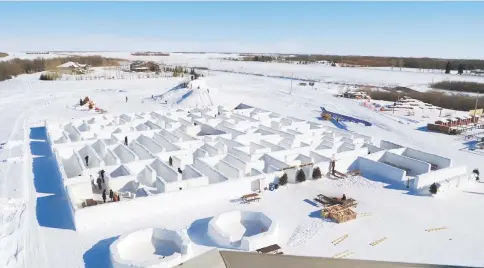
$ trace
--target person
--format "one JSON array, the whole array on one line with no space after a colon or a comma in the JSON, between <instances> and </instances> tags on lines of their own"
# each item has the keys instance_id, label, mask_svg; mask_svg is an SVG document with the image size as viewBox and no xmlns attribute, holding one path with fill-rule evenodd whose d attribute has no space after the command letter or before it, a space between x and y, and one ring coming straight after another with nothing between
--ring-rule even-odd
<instances>
[{"instance_id":1,"label":"person","mask_svg":"<svg viewBox=\"0 0 484 268\"><path fill-rule=\"evenodd\" d=\"M97 180L97 184L99 188L100 191L102 188L101 182L102 182L100 178L98 176Z\"/></svg>"},{"instance_id":2,"label":"person","mask_svg":"<svg viewBox=\"0 0 484 268\"><path fill-rule=\"evenodd\" d=\"M110 189L109 198L110 196L111 201L113 201L114 195L114 193L112 189Z\"/></svg>"},{"instance_id":3,"label":"person","mask_svg":"<svg viewBox=\"0 0 484 268\"><path fill-rule=\"evenodd\" d=\"M104 173L105 175L105 170L101 170L100 173L101 179L103 184L104 182L105 184Z\"/></svg>"},{"instance_id":4,"label":"person","mask_svg":"<svg viewBox=\"0 0 484 268\"><path fill-rule=\"evenodd\" d=\"M80 104L81 107L83 104L82 98L81 97L79 104Z\"/></svg>"},{"instance_id":5,"label":"person","mask_svg":"<svg viewBox=\"0 0 484 268\"><path fill-rule=\"evenodd\" d=\"M331 171L333 176L335 176L335 160L332 160L331 163Z\"/></svg>"},{"instance_id":6,"label":"person","mask_svg":"<svg viewBox=\"0 0 484 268\"><path fill-rule=\"evenodd\" d=\"M343 201L345 201L347 199L345 194L344 193L341 199Z\"/></svg>"},{"instance_id":7,"label":"person","mask_svg":"<svg viewBox=\"0 0 484 268\"><path fill-rule=\"evenodd\" d=\"M127 147L128 145L128 139L126 135L125 137L124 142Z\"/></svg>"},{"instance_id":8,"label":"person","mask_svg":"<svg viewBox=\"0 0 484 268\"><path fill-rule=\"evenodd\" d=\"M89 157L87 154L84 159L85 159L86 165L87 168L88 166Z\"/></svg>"},{"instance_id":9,"label":"person","mask_svg":"<svg viewBox=\"0 0 484 268\"><path fill-rule=\"evenodd\" d=\"M479 181L479 171L477 168L473 170L474 175L475 173L476 181Z\"/></svg>"},{"instance_id":10,"label":"person","mask_svg":"<svg viewBox=\"0 0 484 268\"><path fill-rule=\"evenodd\" d=\"M128 97L126 95L126 102L128 102Z\"/></svg>"},{"instance_id":11,"label":"person","mask_svg":"<svg viewBox=\"0 0 484 268\"><path fill-rule=\"evenodd\" d=\"M105 204L106 202L106 190L104 189L102 193L102 197Z\"/></svg>"},{"instance_id":12,"label":"person","mask_svg":"<svg viewBox=\"0 0 484 268\"><path fill-rule=\"evenodd\" d=\"M178 173L182 174L182 169L181 171L180 167L178 167Z\"/></svg>"}]
</instances>

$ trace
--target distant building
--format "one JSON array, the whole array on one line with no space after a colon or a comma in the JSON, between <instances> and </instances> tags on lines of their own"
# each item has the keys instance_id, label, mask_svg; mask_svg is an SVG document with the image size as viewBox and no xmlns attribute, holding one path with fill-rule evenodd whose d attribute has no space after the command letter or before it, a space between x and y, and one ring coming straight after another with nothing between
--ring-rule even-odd
<instances>
[{"instance_id":1,"label":"distant building","mask_svg":"<svg viewBox=\"0 0 484 268\"><path fill-rule=\"evenodd\" d=\"M72 62L71 61L67 62L58 66L57 67L58 70L68 71L78 73L83 73L87 72L90 66L87 64L81 64L76 62Z\"/></svg>"},{"instance_id":2,"label":"distant building","mask_svg":"<svg viewBox=\"0 0 484 268\"><path fill-rule=\"evenodd\" d=\"M133 61L130 65L130 71L137 72L156 72L160 71L160 66L159 64L152 61L147 62L143 61Z\"/></svg>"}]
</instances>

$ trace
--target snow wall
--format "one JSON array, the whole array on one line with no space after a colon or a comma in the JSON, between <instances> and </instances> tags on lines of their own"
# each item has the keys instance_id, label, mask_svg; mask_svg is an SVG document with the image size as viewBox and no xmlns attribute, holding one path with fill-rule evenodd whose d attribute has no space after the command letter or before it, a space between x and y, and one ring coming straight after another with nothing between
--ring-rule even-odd
<instances>
[{"instance_id":1,"label":"snow wall","mask_svg":"<svg viewBox=\"0 0 484 268\"><path fill-rule=\"evenodd\" d=\"M382 140L381 140L380 144L380 148L387 150L394 149L402 148L402 146L388 141Z\"/></svg>"},{"instance_id":2,"label":"snow wall","mask_svg":"<svg viewBox=\"0 0 484 268\"><path fill-rule=\"evenodd\" d=\"M68 198L62 198L65 199L67 203L68 201L70 216L73 220L72 221L75 229L77 230L77 228L75 220L75 207L73 203L72 203L66 190L65 184L65 180L68 178L65 172L65 170L60 157L57 151L53 146L53 144L49 131L47 121L44 121L44 125L46 133L46 141L54 157L53 161L54 160L57 166L56 172L57 172L60 180L59 183L61 184L62 188L62 195L66 196ZM25 135L30 135L29 131L25 131Z\"/></svg>"},{"instance_id":3,"label":"snow wall","mask_svg":"<svg viewBox=\"0 0 484 268\"><path fill-rule=\"evenodd\" d=\"M392 153L387 151L380 160L396 167L400 167L409 170L407 175L411 176L415 176L426 173L430 172L431 168L431 164L422 161Z\"/></svg>"},{"instance_id":4,"label":"snow wall","mask_svg":"<svg viewBox=\"0 0 484 268\"><path fill-rule=\"evenodd\" d=\"M258 249L275 243L277 239L278 227L277 223L263 213L262 212L242 211L232 211L217 216L211 219L208 226L208 236L216 242L219 246L231 249L234 248L247 251L253 251ZM251 236L242 236L240 240L236 233L233 232L234 225L243 224L240 222L255 222L264 229L260 232Z\"/></svg>"},{"instance_id":5,"label":"snow wall","mask_svg":"<svg viewBox=\"0 0 484 268\"><path fill-rule=\"evenodd\" d=\"M458 167L446 168L420 175L416 177L411 187L414 190L421 191L425 189L423 188L428 188L431 184L450 179L459 176L467 174L467 166L460 166Z\"/></svg>"},{"instance_id":6,"label":"snow wall","mask_svg":"<svg viewBox=\"0 0 484 268\"><path fill-rule=\"evenodd\" d=\"M381 181L395 181L400 183L404 181L406 177L406 171L386 164L368 159L364 157L359 157L357 160L357 166L363 176L367 178L376 180Z\"/></svg>"},{"instance_id":7,"label":"snow wall","mask_svg":"<svg viewBox=\"0 0 484 268\"><path fill-rule=\"evenodd\" d=\"M411 148L407 148L403 153L402 155L405 156L427 162L436 166L440 169L452 167L452 159L447 158L433 154L428 153L416 150Z\"/></svg>"},{"instance_id":8,"label":"snow wall","mask_svg":"<svg viewBox=\"0 0 484 268\"><path fill-rule=\"evenodd\" d=\"M282 172L270 174L262 174L250 177L227 180L218 183L196 188L188 189L181 191L169 192L157 195L140 198L124 202L110 203L84 208L76 211L75 216L76 225L79 230L86 230L95 229L101 226L109 226L112 224L127 224L134 220L145 217L151 217L169 212L183 211L185 207L199 206L205 203L212 203L217 200L237 199L246 194L252 193L252 186L254 181L259 181L261 188L267 187L268 182L272 182L276 176L282 175ZM125 211L130 211L130 214L126 214ZM110 217L105 217L105 215L110 215Z\"/></svg>"}]
</instances>

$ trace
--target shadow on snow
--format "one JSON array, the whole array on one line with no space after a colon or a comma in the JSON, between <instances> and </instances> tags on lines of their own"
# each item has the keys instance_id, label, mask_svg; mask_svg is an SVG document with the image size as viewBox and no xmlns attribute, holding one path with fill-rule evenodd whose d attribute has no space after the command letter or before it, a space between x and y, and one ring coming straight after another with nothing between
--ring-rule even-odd
<instances>
[{"instance_id":1,"label":"shadow on snow","mask_svg":"<svg viewBox=\"0 0 484 268\"><path fill-rule=\"evenodd\" d=\"M38 222L40 226L54 228L75 230L72 213L69 202L63 190L60 173L58 167L47 140L47 135L45 127L38 127L36 128L31 128L30 137L30 147L33 157L33 165L34 183L37 193L43 195L38 197L37 196L36 214Z\"/></svg>"},{"instance_id":2,"label":"shadow on snow","mask_svg":"<svg viewBox=\"0 0 484 268\"><path fill-rule=\"evenodd\" d=\"M109 248L112 243L119 237L117 236L113 237L102 240L97 243L83 255L84 262L86 268L111 268L112 266L110 258L110 253Z\"/></svg>"}]
</instances>

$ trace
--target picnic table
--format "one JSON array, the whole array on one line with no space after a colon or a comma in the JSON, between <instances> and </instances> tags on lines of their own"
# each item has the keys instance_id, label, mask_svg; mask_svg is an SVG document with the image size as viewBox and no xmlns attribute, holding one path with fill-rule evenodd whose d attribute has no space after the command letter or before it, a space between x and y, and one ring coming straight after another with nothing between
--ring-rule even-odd
<instances>
[{"instance_id":1,"label":"picnic table","mask_svg":"<svg viewBox=\"0 0 484 268\"><path fill-rule=\"evenodd\" d=\"M259 201L260 199L259 195L256 193L251 193L253 194L248 194L241 197L242 202L245 203L250 203L255 201Z\"/></svg>"}]
</instances>

